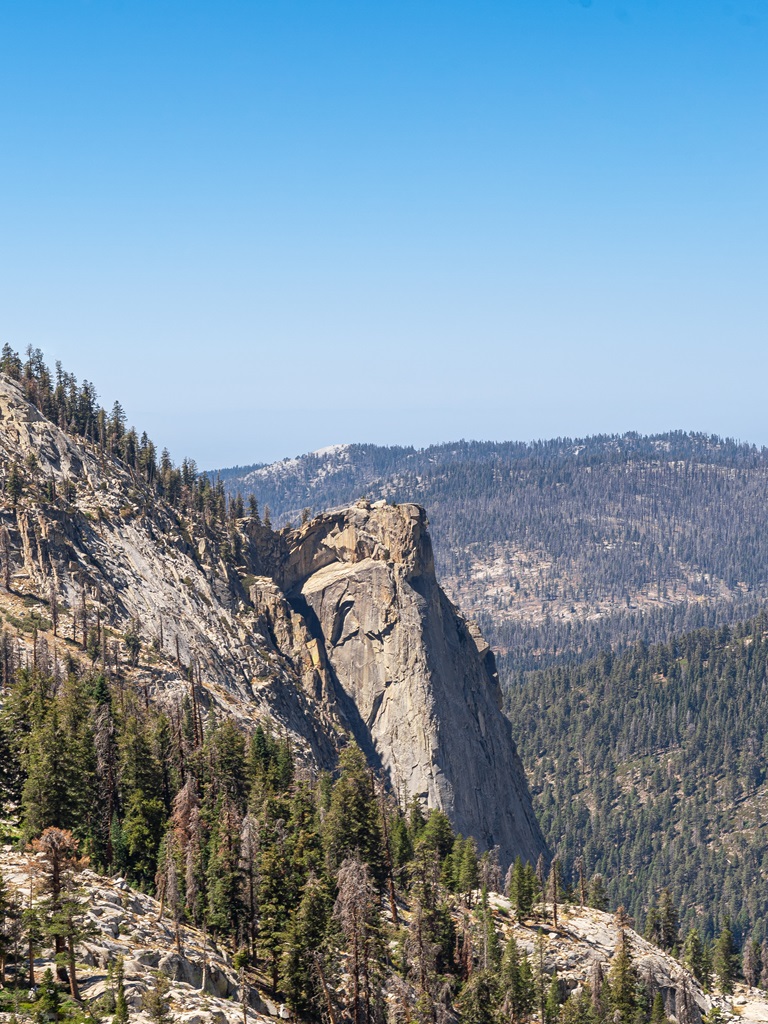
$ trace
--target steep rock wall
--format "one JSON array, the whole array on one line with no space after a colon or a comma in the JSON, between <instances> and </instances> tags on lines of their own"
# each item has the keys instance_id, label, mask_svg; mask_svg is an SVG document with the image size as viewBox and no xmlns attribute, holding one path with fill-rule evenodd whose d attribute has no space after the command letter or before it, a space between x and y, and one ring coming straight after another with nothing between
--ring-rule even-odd
<instances>
[{"instance_id":1,"label":"steep rock wall","mask_svg":"<svg viewBox=\"0 0 768 1024\"><path fill-rule=\"evenodd\" d=\"M473 835L483 848L498 846L503 863L518 854L533 862L546 848L532 808L525 776L507 720L500 710L501 697L492 654L475 627L466 622L437 585L425 511L416 505L361 504L323 515L287 538L289 550L280 581L294 610L322 644L343 714L351 731L372 760L388 775L394 790L406 800L416 796L428 806L444 810L461 833Z\"/></svg>"}]
</instances>

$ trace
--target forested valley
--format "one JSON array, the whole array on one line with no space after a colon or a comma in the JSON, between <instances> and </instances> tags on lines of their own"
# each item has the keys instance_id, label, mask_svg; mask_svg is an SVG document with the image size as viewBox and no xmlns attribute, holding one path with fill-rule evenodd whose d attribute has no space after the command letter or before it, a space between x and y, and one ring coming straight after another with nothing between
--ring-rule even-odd
<instances>
[{"instance_id":1,"label":"forested valley","mask_svg":"<svg viewBox=\"0 0 768 1024\"><path fill-rule=\"evenodd\" d=\"M0 842L28 861L31 891L25 898L0 874L0 1011L17 1020L126 1023L136 1010L125 1003L121 962L109 962L109 992L86 1006L78 993L79 952L94 934L83 879L86 867L156 897L180 957L190 928L219 946L240 973L245 1019L248 985L283 1002L294 1019L342 1024L482 1024L663 1023L672 1011L685 1024L700 1024L691 986L726 997L738 979L768 989L766 706L768 619L760 612L768 583L765 492L768 453L717 438L686 434L501 445L462 443L425 452L352 446L261 470L206 475L188 458L180 466L128 423L120 403L102 410L94 388L58 367L52 374L36 349L22 360L6 345L0 369L39 411L82 445L102 473L61 479L31 453L4 466L0 552L3 630L0 634ZM202 665L139 617L111 620L101 592L83 581L97 561L86 548L64 547L62 523L77 512L83 522L77 542L122 531L136 560L140 527L167 560L194 567L179 583L235 645L243 622L265 629L261 662L272 686L287 685L270 625L258 622L249 592L254 566L246 565L244 519L271 543L271 525L361 496L423 502L431 516L438 570L497 644L507 707L550 850L535 863L500 864L494 850L480 852L473 837L456 835L446 814L397 797L347 736L334 770L320 770L279 725L226 714L203 692ZM76 580L66 605L54 591L55 571L36 595L11 546L11 534L28 562L32 551L50 577L53 553L78 553L57 563ZM575 976L575 928L613 936L608 968ZM160 976L140 1008L142 1023L170 1024L169 1008ZM39 1002L20 1005L21 986L40 989ZM98 502L109 486L122 490L111 510ZM57 972L35 975L35 961L44 954ZM631 936L631 927L645 934L653 951ZM690 974L670 981L682 962Z\"/></svg>"},{"instance_id":2,"label":"forested valley","mask_svg":"<svg viewBox=\"0 0 768 1024\"><path fill-rule=\"evenodd\" d=\"M8 670L0 722L0 808L7 837L29 846L39 899L31 905L14 898L0 876L0 962L5 980L35 986L33 960L48 942L56 946L59 978L72 993L66 1004L50 973L43 978L36 1013L55 1009L55 1020L79 1020L76 948L94 932L80 878L84 867L127 878L135 888L157 893L181 954L185 927L192 924L230 948L252 982L279 997L303 1020L383 1021L387 996L389 1020L424 1022L455 1019L472 1024L541 1019L549 1023L614 1020L617 1012L638 1021L665 1020L660 996L642 984L625 941L608 976L568 998L556 971L544 966L541 926L553 927L572 903L607 908L604 878L580 874L581 895L567 884L560 862L525 864L518 858L504 877L493 852L479 856L473 838L455 835L444 813L422 811L417 801L402 809L385 791L354 744L344 751L336 779L297 764L289 745L260 726L249 737L230 721L200 723L189 700L167 713L147 704L121 680L69 664L50 673L43 646L38 668L14 667L3 635L4 664ZM710 975L727 988L735 974L735 946L725 962L704 943L695 967L706 985ZM129 1019L118 964L113 999L89 1006L89 1021L111 1014L119 1024ZM498 922L511 912L542 947L531 956L512 934L504 942ZM169 1020L163 987L158 984L141 1008L159 1024ZM510 911L491 903L491 894L507 891ZM17 987L0 992L0 1013L18 991Z\"/></svg>"},{"instance_id":3,"label":"forested valley","mask_svg":"<svg viewBox=\"0 0 768 1024\"><path fill-rule=\"evenodd\" d=\"M768 738L768 618L762 615L745 623L693 632L661 645L637 644L631 652L618 656L607 653L581 665L517 673L507 691L508 710L535 795L536 811L553 848L567 865L583 855L589 870L603 874L612 905L623 904L644 929L657 892L665 886L672 890L683 921L712 937L729 921L740 940L763 942L768 936L767 878L768 779L765 769Z\"/></svg>"}]
</instances>

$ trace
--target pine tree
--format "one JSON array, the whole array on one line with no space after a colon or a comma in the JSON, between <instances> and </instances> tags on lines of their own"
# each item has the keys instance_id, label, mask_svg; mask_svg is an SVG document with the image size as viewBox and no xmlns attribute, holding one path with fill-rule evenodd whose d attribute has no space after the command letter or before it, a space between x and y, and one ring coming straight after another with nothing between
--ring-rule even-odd
<instances>
[{"instance_id":1,"label":"pine tree","mask_svg":"<svg viewBox=\"0 0 768 1024\"><path fill-rule=\"evenodd\" d=\"M496 1010L498 1002L498 995L494 976L491 971L479 970L472 974L462 990L457 1003L460 1012L462 1024L495 1024L497 1019Z\"/></svg>"},{"instance_id":2,"label":"pine tree","mask_svg":"<svg viewBox=\"0 0 768 1024\"><path fill-rule=\"evenodd\" d=\"M327 887L313 876L308 881L296 912L292 915L285 932L280 970L280 985L286 995L286 1001L293 1012L299 1016L321 1013L324 1001L315 958L323 956L326 935L332 907Z\"/></svg>"},{"instance_id":3,"label":"pine tree","mask_svg":"<svg viewBox=\"0 0 768 1024\"><path fill-rule=\"evenodd\" d=\"M547 993L544 1010L544 1016L545 1024L556 1024L560 1013L561 997L561 986L556 972L553 972Z\"/></svg>"},{"instance_id":4,"label":"pine tree","mask_svg":"<svg viewBox=\"0 0 768 1024\"><path fill-rule=\"evenodd\" d=\"M650 1024L668 1024L668 1019L665 1012L664 1001L661 992L657 992L654 998L651 1011L650 1020Z\"/></svg>"},{"instance_id":5,"label":"pine tree","mask_svg":"<svg viewBox=\"0 0 768 1024\"><path fill-rule=\"evenodd\" d=\"M595 873L592 877L589 884L587 902L589 906L599 910L605 911L608 906L608 900L603 875L599 873Z\"/></svg>"},{"instance_id":6,"label":"pine tree","mask_svg":"<svg viewBox=\"0 0 768 1024\"><path fill-rule=\"evenodd\" d=\"M464 841L460 864L458 866L456 883L458 890L462 896L467 907L471 909L473 894L479 883L479 869L476 844L473 838L469 837Z\"/></svg>"},{"instance_id":7,"label":"pine tree","mask_svg":"<svg viewBox=\"0 0 768 1024\"><path fill-rule=\"evenodd\" d=\"M713 969L718 986L724 994L730 994L733 990L733 983L735 979L737 970L737 955L730 925L726 922L715 945L713 953Z\"/></svg>"},{"instance_id":8,"label":"pine tree","mask_svg":"<svg viewBox=\"0 0 768 1024\"><path fill-rule=\"evenodd\" d=\"M211 851L207 875L208 907L208 923L212 931L221 935L232 934L237 935L243 909L241 901L242 883L240 872L240 839L241 823L235 804L226 793L220 803L217 824L211 836Z\"/></svg>"},{"instance_id":9,"label":"pine tree","mask_svg":"<svg viewBox=\"0 0 768 1024\"><path fill-rule=\"evenodd\" d=\"M550 900L552 909L553 925L556 930L558 926L558 905L560 900L561 888L561 874L559 858L554 857L551 864L550 873L547 884L547 894Z\"/></svg>"},{"instance_id":10,"label":"pine tree","mask_svg":"<svg viewBox=\"0 0 768 1024\"><path fill-rule=\"evenodd\" d=\"M344 935L347 949L351 990L348 1007L355 1024L371 1024L375 1018L376 1005L375 994L381 955L381 929L378 902L372 880L366 864L356 856L345 860L339 870L337 882L338 893L332 916L338 921Z\"/></svg>"},{"instance_id":11,"label":"pine tree","mask_svg":"<svg viewBox=\"0 0 768 1024\"><path fill-rule=\"evenodd\" d=\"M181 946L180 925L182 914L182 902L177 870L177 852L174 832L169 830L161 844L155 883L156 896L160 901L160 908L157 919L162 919L164 911L168 911L174 924L175 941L177 953L181 956Z\"/></svg>"},{"instance_id":12,"label":"pine tree","mask_svg":"<svg viewBox=\"0 0 768 1024\"><path fill-rule=\"evenodd\" d=\"M331 870L336 870L344 860L358 854L369 867L374 878L378 881L383 880L382 834L379 816L379 808L373 788L371 774L362 751L356 744L351 744L342 753L339 760L340 776L333 788L330 806L324 822L323 834L324 846Z\"/></svg>"},{"instance_id":13,"label":"pine tree","mask_svg":"<svg viewBox=\"0 0 768 1024\"><path fill-rule=\"evenodd\" d=\"M609 1002L614 1015L614 1020L618 1022L629 1022L633 1020L637 1004L637 975L632 958L626 933L621 928L616 949L614 954L608 979Z\"/></svg>"},{"instance_id":14,"label":"pine tree","mask_svg":"<svg viewBox=\"0 0 768 1024\"><path fill-rule=\"evenodd\" d=\"M35 1008L35 1018L38 1024L47 1024L51 1021L58 1022L61 1018L61 996L50 968L46 968L38 990Z\"/></svg>"},{"instance_id":15,"label":"pine tree","mask_svg":"<svg viewBox=\"0 0 768 1024\"><path fill-rule=\"evenodd\" d=\"M152 988L146 990L142 997L141 1006L153 1024L172 1024L173 1018L171 1013L167 995L170 986L167 977L156 971Z\"/></svg>"},{"instance_id":16,"label":"pine tree","mask_svg":"<svg viewBox=\"0 0 768 1024\"><path fill-rule=\"evenodd\" d=\"M122 956L118 956L115 965L115 1011L113 1020L113 1024L127 1024L129 1017L128 1005L125 993L124 982L124 965Z\"/></svg>"},{"instance_id":17,"label":"pine tree","mask_svg":"<svg viewBox=\"0 0 768 1024\"><path fill-rule=\"evenodd\" d=\"M745 980L748 986L753 987L757 986L762 972L762 966L760 945L756 938L746 943L744 950L742 970Z\"/></svg>"},{"instance_id":18,"label":"pine tree","mask_svg":"<svg viewBox=\"0 0 768 1024\"><path fill-rule=\"evenodd\" d=\"M41 895L38 906L44 932L54 940L57 967L63 981L69 981L72 998L79 999L76 974L76 946L91 934L85 920L89 905L77 883L77 875L87 864L87 860L79 859L78 842L70 832L52 827L45 830L40 837L31 844L31 850L37 855L31 863L35 874L36 891Z\"/></svg>"},{"instance_id":19,"label":"pine tree","mask_svg":"<svg viewBox=\"0 0 768 1024\"><path fill-rule=\"evenodd\" d=\"M533 974L526 952L521 953L513 936L511 936L505 945L499 975L499 981L501 989L501 1002L503 1012L513 1024L518 1024L525 1019L532 1009L535 1001Z\"/></svg>"},{"instance_id":20,"label":"pine tree","mask_svg":"<svg viewBox=\"0 0 768 1024\"><path fill-rule=\"evenodd\" d=\"M704 956L704 949L699 932L696 928L691 928L685 939L683 950L683 963L691 972L700 984L706 988L708 977L705 967Z\"/></svg>"}]
</instances>

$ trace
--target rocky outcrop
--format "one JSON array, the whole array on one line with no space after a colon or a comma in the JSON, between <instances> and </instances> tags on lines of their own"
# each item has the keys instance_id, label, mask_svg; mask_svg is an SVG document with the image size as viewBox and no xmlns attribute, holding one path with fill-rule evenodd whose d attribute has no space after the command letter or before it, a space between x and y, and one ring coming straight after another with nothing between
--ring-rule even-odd
<instances>
[{"instance_id":1,"label":"rocky outcrop","mask_svg":"<svg viewBox=\"0 0 768 1024\"><path fill-rule=\"evenodd\" d=\"M122 878L106 878L86 869L78 880L88 901L87 928L89 937L78 946L78 969L80 994L95 1009L108 998L114 987L107 970L119 958L123 959L126 997L131 1019L139 1024L149 1024L149 1017L142 1008L142 996L153 985L156 972L164 975L172 982L168 995L175 1019L185 1024L239 1024L243 1019L241 978L232 963L231 953L194 927L182 925L177 949L173 922L161 914L159 901L134 889ZM11 893L17 892L25 902L29 899L29 870L26 857L7 846L0 848L0 869ZM257 986L255 976L249 972L245 994L248 1024L263 1024L280 1014L280 1004L275 1005ZM54 966L52 949L42 947L35 960L35 979L39 983L46 968ZM106 1011L107 1004L101 1007L104 1016Z\"/></svg>"},{"instance_id":2,"label":"rocky outcrop","mask_svg":"<svg viewBox=\"0 0 768 1024\"><path fill-rule=\"evenodd\" d=\"M273 531L254 516L214 528L200 509L170 507L136 472L95 444L67 434L26 401L17 383L0 376L0 488L15 465L24 483L15 503L0 491L0 557L13 585L0 595L17 621L29 599L59 611L58 636L52 637L39 615L31 632L44 635L54 657L68 657L96 631L89 657L130 678L148 697L175 702L185 694L205 708L215 705L247 725L268 720L274 729L295 739L295 755L308 766L334 768L340 747L353 736L403 801L416 797L427 807L444 809L460 832L473 835L482 849L498 846L503 863L518 853L533 862L545 850L507 719L503 715L493 655L475 625L466 622L437 585L426 515L417 505L361 504L319 516L296 530ZM138 665L123 641L128 625L142 637Z\"/></svg>"},{"instance_id":3,"label":"rocky outcrop","mask_svg":"<svg viewBox=\"0 0 768 1024\"><path fill-rule=\"evenodd\" d=\"M280 579L289 604L320 647L312 669L334 686L340 712L360 746L389 779L394 792L405 802L415 796L427 806L445 810L459 831L475 837L482 848L498 846L503 863L518 854L533 862L546 848L532 809L524 773L507 720L500 711L501 697L493 656L476 626L467 624L437 584L425 511L416 505L358 504L354 507L321 515L288 538L288 553Z\"/></svg>"}]
</instances>

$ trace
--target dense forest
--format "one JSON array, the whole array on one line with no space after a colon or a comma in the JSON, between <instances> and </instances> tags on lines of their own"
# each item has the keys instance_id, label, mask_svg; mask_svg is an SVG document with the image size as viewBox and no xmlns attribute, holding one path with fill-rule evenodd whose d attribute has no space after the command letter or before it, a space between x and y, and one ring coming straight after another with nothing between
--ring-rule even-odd
<instances>
[{"instance_id":1,"label":"dense forest","mask_svg":"<svg viewBox=\"0 0 768 1024\"><path fill-rule=\"evenodd\" d=\"M768 853L765 842L768 819L766 760L768 749L768 618L764 615L745 623L701 630L650 648L641 643L621 657L606 653L582 665L518 673L507 693L508 711L535 796L535 806L545 834L566 865L583 855L588 869L605 875L610 901L623 904L643 929L656 892L665 885L672 890L683 921L712 936L728 921L743 940L763 941L768 935Z\"/></svg>"},{"instance_id":2,"label":"dense forest","mask_svg":"<svg viewBox=\"0 0 768 1024\"><path fill-rule=\"evenodd\" d=\"M221 470L216 476L230 493L252 490L278 523L298 516L302 507L327 508L365 496L422 503L429 515L439 577L463 609L477 617L493 644L525 668L592 656L606 647L617 649L642 637L647 643L666 639L676 631L720 624L755 614L768 590L768 451L712 436L679 432L655 436L600 436L579 440L562 439L528 444L463 442L420 450L352 445L267 466Z\"/></svg>"},{"instance_id":3,"label":"dense forest","mask_svg":"<svg viewBox=\"0 0 768 1024\"><path fill-rule=\"evenodd\" d=\"M665 1020L657 999L641 985L628 946L621 946L608 977L567 1000L558 979L510 938L503 943L487 895L506 887L519 920L557 921L557 904L573 898L556 859L546 875L542 858L536 868L517 859L504 880L493 853L478 857L474 840L455 835L441 811L422 812L417 802L400 808L378 783L356 745L345 748L336 777L310 772L295 761L290 745L261 726L246 734L228 720L201 723L188 700L164 711L147 704L120 678L70 664L51 673L42 648L36 668L15 667L3 697L0 719L0 809L18 822L17 836L36 856L33 862L39 901L31 906L12 900L0 874L0 954L6 981L28 985L28 962L46 942L56 945L59 979L77 999L77 946L87 935L85 902L77 878L85 863L102 872L117 873L158 896L181 949L184 923L195 924L236 953L235 961L305 1020L434 1022L452 1019L471 1024L537 1019L548 1022L627 1020ZM696 969L728 986L736 970L735 949L723 976L715 952L702 944ZM594 906L606 907L603 880L595 875L583 891ZM52 977L44 978L39 1001L58 998ZM667 933L678 926L667 913Z\"/></svg>"}]
</instances>

